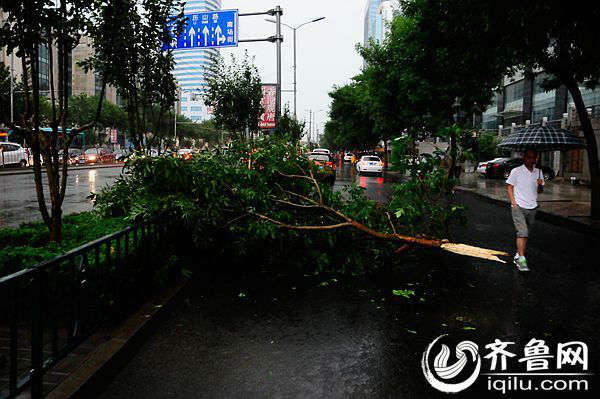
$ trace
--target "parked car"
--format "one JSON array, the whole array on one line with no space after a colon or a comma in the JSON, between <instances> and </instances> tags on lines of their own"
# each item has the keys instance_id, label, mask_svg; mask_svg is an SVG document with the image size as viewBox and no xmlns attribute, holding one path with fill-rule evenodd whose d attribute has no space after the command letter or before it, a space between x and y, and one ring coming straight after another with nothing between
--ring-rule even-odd
<instances>
[{"instance_id":1,"label":"parked car","mask_svg":"<svg viewBox=\"0 0 600 399\"><path fill-rule=\"evenodd\" d=\"M480 162L477 167L475 171L481 174L484 175L486 174L486 170L488 163L497 162L503 160L507 160L510 158L506 158L498 157L500 158L495 158L491 160L487 161Z\"/></svg>"},{"instance_id":2,"label":"parked car","mask_svg":"<svg viewBox=\"0 0 600 399\"><path fill-rule=\"evenodd\" d=\"M14 166L27 167L29 163L29 152L20 145L16 143L6 142L2 142L0 145L0 166Z\"/></svg>"},{"instance_id":3,"label":"parked car","mask_svg":"<svg viewBox=\"0 0 600 399\"><path fill-rule=\"evenodd\" d=\"M323 153L314 153L314 152L310 154L309 153L308 158L314 165L318 167L319 171L317 179L325 181L331 184L335 184L336 174L336 165L330 155Z\"/></svg>"},{"instance_id":4,"label":"parked car","mask_svg":"<svg viewBox=\"0 0 600 399\"><path fill-rule=\"evenodd\" d=\"M381 176L383 175L383 169L384 165L382 160L377 156L368 155L366 156L362 156L360 160L357 162L356 167L358 174L367 173L375 173Z\"/></svg>"},{"instance_id":5,"label":"parked car","mask_svg":"<svg viewBox=\"0 0 600 399\"><path fill-rule=\"evenodd\" d=\"M83 165L88 164L111 163L115 163L116 159L115 155L109 151L103 148L89 148L82 154L78 156L77 160L77 164Z\"/></svg>"},{"instance_id":6,"label":"parked car","mask_svg":"<svg viewBox=\"0 0 600 399\"><path fill-rule=\"evenodd\" d=\"M352 158L353 154L348 152L347 151L344 155L343 160L345 162L351 162L352 160Z\"/></svg>"},{"instance_id":7,"label":"parked car","mask_svg":"<svg viewBox=\"0 0 600 399\"><path fill-rule=\"evenodd\" d=\"M514 168L521 166L524 162L522 158L514 158L508 159L504 158L500 160L488 163L486 167L486 178L502 178L507 179ZM540 166L536 165L536 167L542 171L543 176L546 181L550 181L555 177L555 173L550 167L544 166Z\"/></svg>"}]
</instances>

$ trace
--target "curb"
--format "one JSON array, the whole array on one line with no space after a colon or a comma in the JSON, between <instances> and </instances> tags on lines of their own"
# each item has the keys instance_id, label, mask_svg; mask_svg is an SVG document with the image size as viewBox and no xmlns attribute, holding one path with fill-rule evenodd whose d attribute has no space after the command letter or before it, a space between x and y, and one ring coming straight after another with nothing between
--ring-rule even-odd
<instances>
[{"instance_id":1,"label":"curb","mask_svg":"<svg viewBox=\"0 0 600 399\"><path fill-rule=\"evenodd\" d=\"M539 210L536 215L536 218L545 222L580 233L600 237L600 229L595 228L586 224L560 216L545 211ZM475 192L465 188L457 187L456 190L462 193L470 194L477 197L482 200L499 206L509 208L509 204L508 201L492 198L480 193Z\"/></svg>"},{"instance_id":2,"label":"curb","mask_svg":"<svg viewBox=\"0 0 600 399\"><path fill-rule=\"evenodd\" d=\"M97 346L95 350L90 353L79 367L49 393L46 398L51 399L68 398L85 398L96 397L105 387L108 381L112 380L126 363L133 357L157 324L169 312L177 296L188 283L191 278L181 278L164 291L161 295L146 302L137 312L109 331L99 331L83 343L98 340L98 337L104 337L105 342Z\"/></svg>"},{"instance_id":3,"label":"curb","mask_svg":"<svg viewBox=\"0 0 600 399\"><path fill-rule=\"evenodd\" d=\"M123 167L123 164L113 164L111 165L96 165L92 166L70 167L68 168L68 172L81 170L98 169L103 169L112 168ZM28 170L17 170L11 171L9 170L5 172L0 170L0 176L22 175L29 174L33 174L33 169L26 168ZM43 168L42 171L43 173Z\"/></svg>"}]
</instances>

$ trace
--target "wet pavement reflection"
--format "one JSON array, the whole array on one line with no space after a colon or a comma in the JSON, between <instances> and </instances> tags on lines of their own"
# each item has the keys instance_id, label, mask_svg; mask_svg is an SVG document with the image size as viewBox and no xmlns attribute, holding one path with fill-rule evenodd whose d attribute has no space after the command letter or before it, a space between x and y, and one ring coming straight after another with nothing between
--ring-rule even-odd
<instances>
[{"instance_id":1,"label":"wet pavement reflection","mask_svg":"<svg viewBox=\"0 0 600 399\"><path fill-rule=\"evenodd\" d=\"M19 174L15 175L0 175L0 227L15 227L22 223L41 220L34 183L33 174ZM88 211L92 209L92 202L87 198L91 192L97 192L106 185L112 184L120 174L122 167L118 166L114 168L88 169L80 170L74 169L70 170L67 182L67 188L63 205L64 214ZM49 196L46 184L47 180L44 176L45 192L49 205Z\"/></svg>"},{"instance_id":2,"label":"wet pavement reflection","mask_svg":"<svg viewBox=\"0 0 600 399\"><path fill-rule=\"evenodd\" d=\"M343 192L346 188L353 184L356 184L365 189L365 195L369 198L378 202L386 203L389 199L393 190L392 183L396 183L401 181L400 176L396 173L385 172L383 177L373 174L363 174L359 175L354 166L347 162L338 164L336 175L336 181L334 185L334 190Z\"/></svg>"}]
</instances>

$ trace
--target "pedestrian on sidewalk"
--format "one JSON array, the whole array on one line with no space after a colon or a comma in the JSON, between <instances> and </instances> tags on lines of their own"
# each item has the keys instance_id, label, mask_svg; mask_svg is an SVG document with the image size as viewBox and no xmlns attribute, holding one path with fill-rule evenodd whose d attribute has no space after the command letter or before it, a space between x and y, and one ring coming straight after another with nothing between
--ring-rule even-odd
<instances>
[{"instance_id":1,"label":"pedestrian on sidewalk","mask_svg":"<svg viewBox=\"0 0 600 399\"><path fill-rule=\"evenodd\" d=\"M524 164L512 170L506 182L508 194L511 204L511 212L516 231L516 242L517 252L514 258L514 262L519 271L529 271L525 255L526 251L527 243L532 226L534 222L538 206L537 199L539 186L544 184L543 175L539 169L534 167L537 159L537 152L531 149L526 151L524 158Z\"/></svg>"}]
</instances>

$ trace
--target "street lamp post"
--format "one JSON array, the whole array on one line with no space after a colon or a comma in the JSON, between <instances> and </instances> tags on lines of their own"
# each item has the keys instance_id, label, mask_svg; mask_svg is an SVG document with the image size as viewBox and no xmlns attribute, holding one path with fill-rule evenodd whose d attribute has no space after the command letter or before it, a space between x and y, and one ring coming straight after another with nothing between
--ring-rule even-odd
<instances>
[{"instance_id":1,"label":"street lamp post","mask_svg":"<svg viewBox=\"0 0 600 399\"><path fill-rule=\"evenodd\" d=\"M320 17L313 20L304 23L297 26L298 27L293 27L284 23L279 23L293 30L294 66L293 64L294 76L294 80L293 84L294 88L294 117L297 118L297 46L296 48L297 30L303 26L312 23L320 21L325 19L325 17ZM277 21L272 19L266 19L267 22L277 23Z\"/></svg>"},{"instance_id":2,"label":"street lamp post","mask_svg":"<svg viewBox=\"0 0 600 399\"><path fill-rule=\"evenodd\" d=\"M317 113L323 112L327 110L323 109L321 109L314 111L311 110L313 109L308 109L310 117L309 121L309 129L308 140L309 146L313 135L313 133L318 131L318 128L316 124L316 117ZM318 135L317 135L315 144L318 144Z\"/></svg>"},{"instance_id":3,"label":"street lamp post","mask_svg":"<svg viewBox=\"0 0 600 399\"><path fill-rule=\"evenodd\" d=\"M15 51L11 52L10 61L10 117L11 123L15 124L14 123L14 52Z\"/></svg>"}]
</instances>

